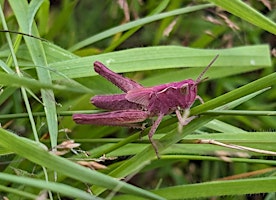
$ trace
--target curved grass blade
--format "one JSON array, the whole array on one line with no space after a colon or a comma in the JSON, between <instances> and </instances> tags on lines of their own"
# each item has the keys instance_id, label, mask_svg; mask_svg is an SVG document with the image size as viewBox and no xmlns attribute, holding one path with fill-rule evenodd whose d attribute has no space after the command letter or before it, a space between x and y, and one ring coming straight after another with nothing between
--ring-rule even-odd
<instances>
[{"instance_id":1,"label":"curved grass blade","mask_svg":"<svg viewBox=\"0 0 276 200\"><path fill-rule=\"evenodd\" d=\"M75 51L86 46L106 38L111 36L117 33L139 26L155 21L168 17L183 14L200 10L213 6L212 4L202 4L204 5L191 6L179 9L178 9L164 13L158 14L140 19L121 25L102 32L78 43L69 48L69 51Z\"/></svg>"},{"instance_id":2,"label":"curved grass blade","mask_svg":"<svg viewBox=\"0 0 276 200\"><path fill-rule=\"evenodd\" d=\"M58 193L63 194L62 196L72 197L84 199L98 200L101 199L81 190L64 184L52 182L47 182L45 181L32 178L25 177L21 177L16 175L12 175L3 173L0 172L0 180L4 180L30 186L38 188L50 190Z\"/></svg>"},{"instance_id":3,"label":"curved grass blade","mask_svg":"<svg viewBox=\"0 0 276 200\"><path fill-rule=\"evenodd\" d=\"M276 35L276 23L271 20L244 2L240 0L230 0L232 1L226 0L208 0L216 5L221 7L227 11L247 21L252 24L256 25L256 26L265 30L275 35Z\"/></svg>"},{"instance_id":4,"label":"curved grass blade","mask_svg":"<svg viewBox=\"0 0 276 200\"><path fill-rule=\"evenodd\" d=\"M47 123L49 131L51 142L52 147L57 146L57 140L58 128L57 123L56 104L54 94L52 90L48 90L42 89L41 93L45 110ZM20 27L22 31L27 33L30 30L28 17L33 15L31 14L35 12L36 6L30 7L26 1L9 0L10 5L15 15ZM36 66L47 66L47 62L45 52L41 41L30 37L24 36L25 41L33 61ZM49 70L43 69L45 68L36 68L39 79L42 83L49 84L53 83L52 82ZM39 36L35 23L32 23L32 35ZM26 13L27 10L27 15Z\"/></svg>"},{"instance_id":5,"label":"curved grass blade","mask_svg":"<svg viewBox=\"0 0 276 200\"><path fill-rule=\"evenodd\" d=\"M49 152L45 148L42 144L34 142L33 141L16 135L11 132L5 130L0 127L0 146L35 163L62 174L82 182L88 183L93 185L97 185L102 187L110 189L119 188L119 191L136 195L141 196L152 199L163 199L163 198L150 192L118 180L94 170L89 169L79 165L64 158L55 155Z\"/></svg>"},{"instance_id":6,"label":"curved grass blade","mask_svg":"<svg viewBox=\"0 0 276 200\"><path fill-rule=\"evenodd\" d=\"M154 47L136 48L114 52L94 56L90 56L82 58L78 58L50 64L50 67L70 78L78 78L96 75L92 66L95 61L100 61L113 71L120 73L137 71L161 69L176 68L187 66L192 67L198 67L200 71L213 59L215 55L219 54L219 57L210 70L211 71L218 67L218 68L227 71L225 73L229 71L233 72L233 70L241 72L244 67L247 70L271 66L270 50L268 45L253 45L251 46L247 46L216 50L191 48L175 46L162 46ZM56 72L52 74L53 79L60 79ZM183 76L181 80L186 79ZM199 74L194 73L195 76ZM189 78L193 78L191 75Z\"/></svg>"}]
</instances>

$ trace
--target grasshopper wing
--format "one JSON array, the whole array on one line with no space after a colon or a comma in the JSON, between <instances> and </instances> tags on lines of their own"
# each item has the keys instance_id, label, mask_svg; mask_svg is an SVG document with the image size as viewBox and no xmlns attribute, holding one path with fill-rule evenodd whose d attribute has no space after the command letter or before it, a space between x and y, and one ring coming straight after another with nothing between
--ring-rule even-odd
<instances>
[{"instance_id":1,"label":"grasshopper wing","mask_svg":"<svg viewBox=\"0 0 276 200\"><path fill-rule=\"evenodd\" d=\"M125 97L128 101L139 104L144 106L148 106L149 104L150 98L154 92L155 91L151 88L137 88L139 89L135 89L128 91Z\"/></svg>"}]
</instances>

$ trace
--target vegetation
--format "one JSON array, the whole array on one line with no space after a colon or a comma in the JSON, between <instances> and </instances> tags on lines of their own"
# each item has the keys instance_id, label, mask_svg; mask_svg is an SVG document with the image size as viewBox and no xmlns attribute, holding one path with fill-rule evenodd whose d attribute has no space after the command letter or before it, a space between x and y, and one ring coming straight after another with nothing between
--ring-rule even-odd
<instances>
[{"instance_id":1,"label":"vegetation","mask_svg":"<svg viewBox=\"0 0 276 200\"><path fill-rule=\"evenodd\" d=\"M211 199L276 199L275 155L276 150L275 117L276 82L275 63L276 25L273 21L276 17L276 1L242 1L238 0L176 1L165 0L159 1L128 1L64 0L60 1L38 0L1 0L0 14L2 30L10 30L0 34L1 47L0 76L1 91L0 98L1 109L0 150L1 155L0 196L4 199L111 199ZM99 94L114 94L122 92L93 71L93 62L101 61L111 69L140 83L145 86L150 86L197 77L218 53L219 57L206 74L207 79L200 84L198 94L205 100L204 104L196 102L189 114L198 116L179 133L177 129L177 119L174 114L165 117L153 138L158 142L161 159L157 158L147 136L150 126L143 131L122 127L113 127L75 124L71 116L75 113L94 113L103 111L90 104L90 97Z\"/></svg>"}]
</instances>

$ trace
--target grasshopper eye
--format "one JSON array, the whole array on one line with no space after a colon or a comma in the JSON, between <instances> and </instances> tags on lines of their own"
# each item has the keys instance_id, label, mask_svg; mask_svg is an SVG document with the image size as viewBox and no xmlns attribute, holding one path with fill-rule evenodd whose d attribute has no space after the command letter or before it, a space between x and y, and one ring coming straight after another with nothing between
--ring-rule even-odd
<instances>
[{"instance_id":1,"label":"grasshopper eye","mask_svg":"<svg viewBox=\"0 0 276 200\"><path fill-rule=\"evenodd\" d=\"M188 86L186 84L184 85L180 88L180 93L184 95L187 95L189 93L188 88Z\"/></svg>"}]
</instances>

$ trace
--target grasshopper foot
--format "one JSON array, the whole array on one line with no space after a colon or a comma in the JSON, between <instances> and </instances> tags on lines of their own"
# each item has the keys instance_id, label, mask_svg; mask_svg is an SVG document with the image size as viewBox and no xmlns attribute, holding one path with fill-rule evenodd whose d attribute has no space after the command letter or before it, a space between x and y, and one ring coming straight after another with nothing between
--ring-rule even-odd
<instances>
[{"instance_id":1,"label":"grasshopper foot","mask_svg":"<svg viewBox=\"0 0 276 200\"><path fill-rule=\"evenodd\" d=\"M181 114L179 110L177 110L175 111L178 119L179 120L178 127L178 131L179 133L182 132L183 126L187 125L189 123L198 116L194 116L188 117L190 113L190 109L185 109L183 114L181 117Z\"/></svg>"}]
</instances>

